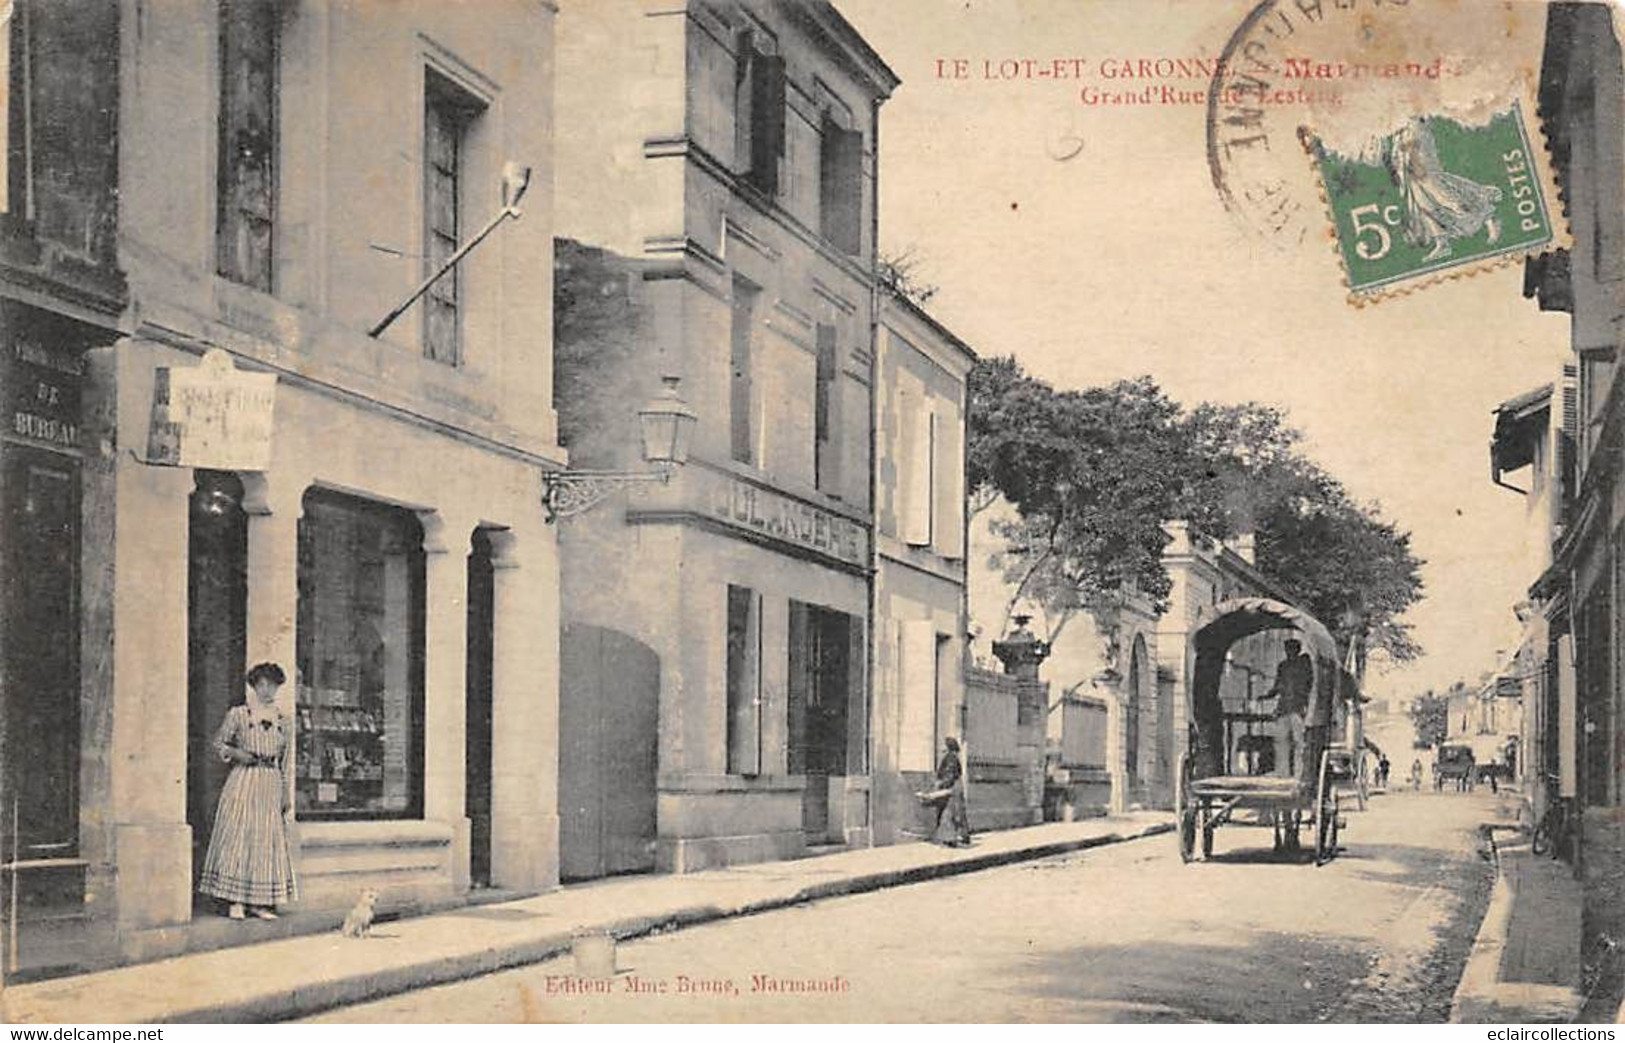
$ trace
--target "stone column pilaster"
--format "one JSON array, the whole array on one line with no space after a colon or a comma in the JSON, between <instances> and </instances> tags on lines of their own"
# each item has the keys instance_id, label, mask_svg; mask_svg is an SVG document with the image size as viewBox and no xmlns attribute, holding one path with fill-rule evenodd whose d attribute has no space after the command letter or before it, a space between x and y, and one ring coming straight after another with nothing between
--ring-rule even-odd
<instances>
[{"instance_id":1,"label":"stone column pilaster","mask_svg":"<svg viewBox=\"0 0 1625 1043\"><path fill-rule=\"evenodd\" d=\"M155 366L168 361L163 349L149 342L129 340L89 353L91 393L86 426L86 441L100 450L85 475L83 696L85 709L82 833L88 861L87 901L93 921L116 930L117 944L127 954L145 954L143 932L188 923L191 913L191 831L186 820L187 708L187 579L190 470L152 466L143 461Z\"/></svg>"},{"instance_id":2,"label":"stone column pilaster","mask_svg":"<svg viewBox=\"0 0 1625 1043\"><path fill-rule=\"evenodd\" d=\"M450 868L454 887L459 894L468 890L470 830L465 803L467 600L467 561L474 519L428 511L418 513L424 529L425 577L425 610L424 819L448 824L454 829Z\"/></svg>"},{"instance_id":3,"label":"stone column pilaster","mask_svg":"<svg viewBox=\"0 0 1625 1043\"><path fill-rule=\"evenodd\" d=\"M531 526L492 534L493 566L493 710L492 875L495 886L538 890L558 884L558 789L559 583L556 532L539 521Z\"/></svg>"}]
</instances>

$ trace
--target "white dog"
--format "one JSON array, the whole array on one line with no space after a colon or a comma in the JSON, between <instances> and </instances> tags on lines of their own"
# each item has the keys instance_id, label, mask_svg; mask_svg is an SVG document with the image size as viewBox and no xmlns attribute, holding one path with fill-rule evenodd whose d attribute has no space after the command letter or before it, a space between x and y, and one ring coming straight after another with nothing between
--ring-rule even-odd
<instances>
[{"instance_id":1,"label":"white dog","mask_svg":"<svg viewBox=\"0 0 1625 1043\"><path fill-rule=\"evenodd\" d=\"M355 905L345 917L341 930L346 937L359 938L367 936L370 932L375 915L375 907L379 894L371 888L362 890Z\"/></svg>"}]
</instances>

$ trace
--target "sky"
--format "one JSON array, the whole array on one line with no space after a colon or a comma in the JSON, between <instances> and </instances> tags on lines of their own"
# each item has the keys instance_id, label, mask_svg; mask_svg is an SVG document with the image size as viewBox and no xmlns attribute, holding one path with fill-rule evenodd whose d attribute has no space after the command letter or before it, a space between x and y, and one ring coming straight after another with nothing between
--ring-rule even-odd
<instances>
[{"instance_id":1,"label":"sky","mask_svg":"<svg viewBox=\"0 0 1625 1043\"><path fill-rule=\"evenodd\" d=\"M904 82L881 109L879 173L882 251L910 250L921 259L923 280L940 287L927 308L984 356L1013 354L1034 374L1061 387L1084 387L1147 373L1181 403L1258 401L1286 409L1313 458L1407 531L1424 565L1426 599L1406 615L1427 655L1402 667L1376 660L1367 685L1374 695L1398 695L1478 677L1512 646L1517 626L1511 610L1532 581L1523 498L1490 483L1488 449L1494 407L1554 378L1568 353L1568 319L1523 298L1521 263L1444 282L1358 309L1348 303L1326 222L1300 242L1262 237L1224 209L1209 177L1203 104L1086 105L1083 90L1206 89L1206 81L1173 78L1132 82L1110 74L1145 59L1216 58L1252 0L837 0L835 4ZM1057 57L1080 78L999 78L1000 62L1030 58L1053 70ZM1520 40L1504 60L1528 74L1539 65L1539 33Z\"/></svg>"}]
</instances>

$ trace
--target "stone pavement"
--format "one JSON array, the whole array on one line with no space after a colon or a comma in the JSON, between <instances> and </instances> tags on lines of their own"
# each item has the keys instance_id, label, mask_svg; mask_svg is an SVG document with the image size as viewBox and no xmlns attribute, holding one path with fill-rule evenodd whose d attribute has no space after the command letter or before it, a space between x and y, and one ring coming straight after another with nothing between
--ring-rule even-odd
<instances>
[{"instance_id":1,"label":"stone pavement","mask_svg":"<svg viewBox=\"0 0 1625 1043\"><path fill-rule=\"evenodd\" d=\"M1490 826L1495 845L1499 876L1454 1000L1451 1021L1459 1023L1564 1023L1572 1021L1582 1009L1582 890L1568 863L1532 854L1527 836L1502 823Z\"/></svg>"},{"instance_id":2,"label":"stone pavement","mask_svg":"<svg viewBox=\"0 0 1625 1043\"><path fill-rule=\"evenodd\" d=\"M818 857L674 875L625 877L567 888L516 901L463 908L379 925L368 939L350 939L333 932L208 952L6 989L0 996L0 1021L12 1024L138 1024L158 1022L240 1023L280 1020L547 959L569 951L575 934L604 932L621 939L838 896L912 883L1172 831L1172 817L1162 812L1133 814L978 834L972 848L952 849L918 843L845 851Z\"/></svg>"}]
</instances>

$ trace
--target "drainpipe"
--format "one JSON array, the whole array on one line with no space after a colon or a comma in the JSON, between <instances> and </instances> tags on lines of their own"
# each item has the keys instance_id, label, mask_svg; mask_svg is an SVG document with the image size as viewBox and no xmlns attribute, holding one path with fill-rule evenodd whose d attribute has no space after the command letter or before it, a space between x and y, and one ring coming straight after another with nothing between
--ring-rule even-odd
<instances>
[{"instance_id":1,"label":"drainpipe","mask_svg":"<svg viewBox=\"0 0 1625 1043\"><path fill-rule=\"evenodd\" d=\"M1529 491L1512 485L1501 480L1501 471L1496 465L1493 458L1493 445L1492 443L1491 478L1492 484L1509 490L1520 495L1527 496Z\"/></svg>"},{"instance_id":2,"label":"drainpipe","mask_svg":"<svg viewBox=\"0 0 1625 1043\"><path fill-rule=\"evenodd\" d=\"M871 149L873 156L872 197L870 211L870 248L868 268L870 298L869 335L870 348L869 385L871 400L868 463L870 479L870 567L868 580L869 630L866 652L865 768L870 779L870 798L867 803L871 845L874 841L876 819L877 775L874 755L876 667L880 623L879 596L878 508L879 504L878 444L881 415L879 344L880 303L881 299L878 274L879 194L879 99L871 99Z\"/></svg>"}]
</instances>

